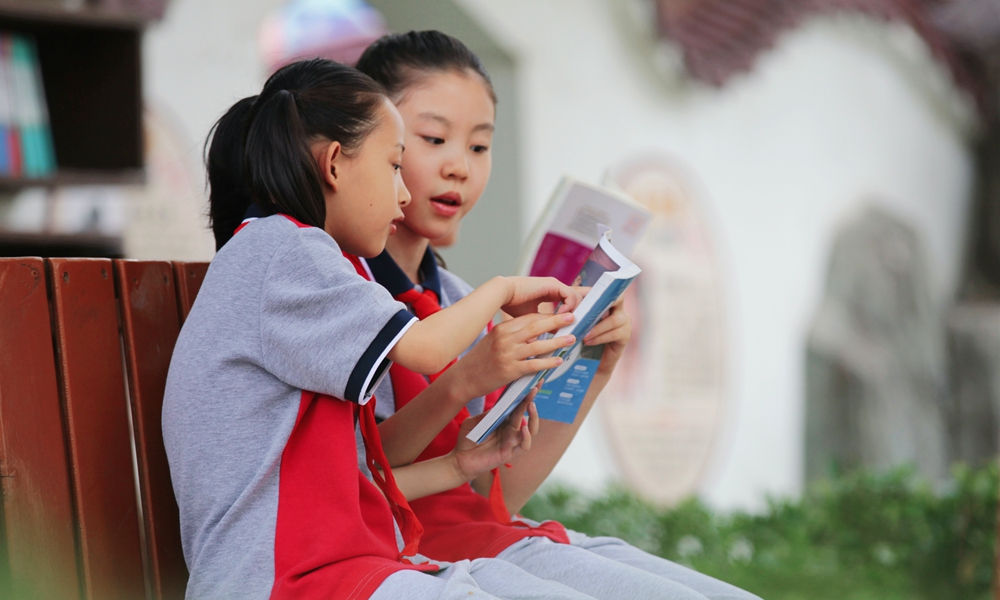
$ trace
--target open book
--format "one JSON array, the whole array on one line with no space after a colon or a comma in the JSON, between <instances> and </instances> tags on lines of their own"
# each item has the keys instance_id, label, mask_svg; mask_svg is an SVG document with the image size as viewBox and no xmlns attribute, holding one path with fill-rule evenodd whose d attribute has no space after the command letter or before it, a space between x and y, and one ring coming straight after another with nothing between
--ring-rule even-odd
<instances>
[{"instance_id":1,"label":"open book","mask_svg":"<svg viewBox=\"0 0 1000 600\"><path fill-rule=\"evenodd\" d=\"M544 404L550 404L544 409L550 414L560 414L563 418L556 419L573 422L583 396L574 392L582 386L584 392L589 385L589 377L586 381L574 375L575 361L569 360L581 348L584 337L639 274L641 270L617 250L610 242L609 232L605 231L577 276L577 285L592 286L590 291L573 313L576 317L573 323L559 330L555 335L560 336L572 334L577 340L574 345L556 351L553 355L563 357L565 362L558 368L524 376L508 385L494 406L467 436L471 440L479 443L490 435L507 417L541 379L550 375L556 380L562 380L563 391L548 394L543 402L541 394L535 398L541 416Z\"/></svg>"},{"instance_id":2,"label":"open book","mask_svg":"<svg viewBox=\"0 0 1000 600\"><path fill-rule=\"evenodd\" d=\"M522 275L552 276L568 284L578 277L604 229L610 228L615 231L614 246L624 257L629 257L650 223L651 215L646 208L616 187L587 184L567 176L562 179L528 240L521 258L519 271ZM587 346L579 345L562 366L547 378L536 399L540 418L572 423L602 359L604 345ZM598 273L582 285L590 286L597 279Z\"/></svg>"}]
</instances>

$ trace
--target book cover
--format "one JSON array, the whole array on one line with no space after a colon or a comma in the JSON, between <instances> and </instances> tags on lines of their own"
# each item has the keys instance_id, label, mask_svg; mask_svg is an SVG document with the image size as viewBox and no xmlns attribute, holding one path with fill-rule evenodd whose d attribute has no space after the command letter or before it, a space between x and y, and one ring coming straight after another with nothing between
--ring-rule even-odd
<instances>
[{"instance_id":1,"label":"book cover","mask_svg":"<svg viewBox=\"0 0 1000 600\"><path fill-rule=\"evenodd\" d=\"M0 33L0 176L13 176L13 166L11 161L10 140L13 124L11 88L8 78L8 60L7 49L5 40L8 35Z\"/></svg>"},{"instance_id":2,"label":"book cover","mask_svg":"<svg viewBox=\"0 0 1000 600\"><path fill-rule=\"evenodd\" d=\"M580 342L574 349L572 353L565 357L565 362L547 376L535 399L540 418L569 423L573 423L603 356L604 345L587 346ZM583 287L594 287L603 273L616 271L629 261L610 244L604 244L604 239L611 240L607 228L602 226L602 241L592 251L572 283ZM608 252L616 252L615 257L610 256ZM603 318L603 313L598 319Z\"/></svg>"},{"instance_id":3,"label":"book cover","mask_svg":"<svg viewBox=\"0 0 1000 600\"><path fill-rule=\"evenodd\" d=\"M9 175L13 177L20 177L23 173L23 158L20 125L17 115L17 101L18 93L17 78L15 73L13 52L14 48L14 35L4 34L0 39L3 67L3 73L8 91L9 107L9 125L6 132L6 137L3 141L9 158Z\"/></svg>"},{"instance_id":4,"label":"book cover","mask_svg":"<svg viewBox=\"0 0 1000 600\"><path fill-rule=\"evenodd\" d=\"M37 148L40 175L47 175L53 173L56 169L56 159L42 71L36 43L34 39L27 38L26 50L29 56L31 68L33 85L33 94L32 99L35 106L38 121L36 133L37 137Z\"/></svg>"},{"instance_id":5,"label":"book cover","mask_svg":"<svg viewBox=\"0 0 1000 600\"><path fill-rule=\"evenodd\" d=\"M42 177L52 172L55 167L55 163L39 64L33 39L20 35L14 35L10 46L11 54L10 69L13 76L13 107L14 119L19 130L22 162L22 172L25 177Z\"/></svg>"}]
</instances>

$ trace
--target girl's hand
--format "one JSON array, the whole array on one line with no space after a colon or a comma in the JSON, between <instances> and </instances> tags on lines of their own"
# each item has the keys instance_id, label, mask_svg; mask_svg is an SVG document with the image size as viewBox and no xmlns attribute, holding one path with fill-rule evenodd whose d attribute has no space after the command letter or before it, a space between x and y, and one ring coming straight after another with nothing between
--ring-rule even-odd
<instances>
[{"instance_id":1,"label":"girl's hand","mask_svg":"<svg viewBox=\"0 0 1000 600\"><path fill-rule=\"evenodd\" d=\"M500 308L509 315L514 316L538 312L538 304L546 302L561 302L559 313L570 312L577 307L581 298L579 291L551 277L506 277L512 288L507 303Z\"/></svg>"},{"instance_id":2,"label":"girl's hand","mask_svg":"<svg viewBox=\"0 0 1000 600\"><path fill-rule=\"evenodd\" d=\"M598 373L610 373L614 369L630 339L632 330L631 325L631 317L624 309L623 305L624 297L620 297L611 307L607 316L594 326L582 341L586 345L594 345L605 344L604 352L598 368Z\"/></svg>"},{"instance_id":3,"label":"girl's hand","mask_svg":"<svg viewBox=\"0 0 1000 600\"><path fill-rule=\"evenodd\" d=\"M505 424L501 425L491 436L478 445L470 440L466 436L485 414L466 419L461 426L457 443L453 453L459 473L465 481L469 481L481 474L510 461L517 456L530 449L533 435L538 432L539 420L533 400L538 389L537 385L508 418ZM524 420L524 415L527 410L528 420Z\"/></svg>"},{"instance_id":4,"label":"girl's hand","mask_svg":"<svg viewBox=\"0 0 1000 600\"><path fill-rule=\"evenodd\" d=\"M460 386L460 397L471 398L485 395L500 388L524 375L559 366L564 360L560 358L542 356L558 349L572 345L576 339L571 335L539 341L538 336L572 323L573 315L569 313L550 315L533 313L505 321L497 325L460 360L445 373L444 377L453 378L452 386Z\"/></svg>"}]
</instances>

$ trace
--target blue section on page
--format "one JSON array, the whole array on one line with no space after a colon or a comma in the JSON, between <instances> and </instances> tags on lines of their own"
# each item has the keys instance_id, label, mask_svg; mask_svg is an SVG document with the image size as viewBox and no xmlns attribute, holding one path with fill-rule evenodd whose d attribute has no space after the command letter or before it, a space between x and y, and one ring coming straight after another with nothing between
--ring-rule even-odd
<instances>
[{"instance_id":1,"label":"blue section on page","mask_svg":"<svg viewBox=\"0 0 1000 600\"><path fill-rule=\"evenodd\" d=\"M540 418L567 423L573 423L575 419L580 406L601 360L580 357L573 363L565 373L556 379L547 381L536 396L535 401L538 412Z\"/></svg>"}]
</instances>

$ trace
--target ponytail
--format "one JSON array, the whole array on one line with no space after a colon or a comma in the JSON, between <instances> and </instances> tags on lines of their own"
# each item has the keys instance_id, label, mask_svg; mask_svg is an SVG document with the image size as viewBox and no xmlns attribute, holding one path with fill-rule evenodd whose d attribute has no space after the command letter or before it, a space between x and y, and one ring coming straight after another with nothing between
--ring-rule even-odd
<instances>
[{"instance_id":1,"label":"ponytail","mask_svg":"<svg viewBox=\"0 0 1000 600\"><path fill-rule=\"evenodd\" d=\"M253 201L250 189L245 177L244 160L244 151L247 117L257 96L252 96L238 101L215 123L206 140L204 152L210 196L209 203L209 220L216 242L217 251L231 238L236 227L241 223L248 208Z\"/></svg>"},{"instance_id":2,"label":"ponytail","mask_svg":"<svg viewBox=\"0 0 1000 600\"><path fill-rule=\"evenodd\" d=\"M280 88L268 98L259 100L254 110L255 114L247 135L245 152L249 180L258 206L265 215L285 213L305 224L323 228L327 211L315 159L311 154L307 136L301 122L293 93Z\"/></svg>"},{"instance_id":3,"label":"ponytail","mask_svg":"<svg viewBox=\"0 0 1000 600\"><path fill-rule=\"evenodd\" d=\"M344 153L350 155L378 125L378 110L387 97L382 87L367 76L352 68L324 59L314 59L293 63L278 70L267 81L248 114L244 153L245 178L251 197L265 215L285 213L305 224L323 228L326 220L326 207L321 175L310 147L311 142L322 140L339 142Z\"/></svg>"}]
</instances>

